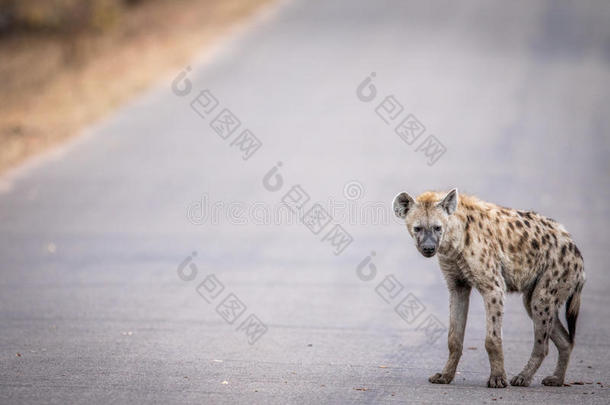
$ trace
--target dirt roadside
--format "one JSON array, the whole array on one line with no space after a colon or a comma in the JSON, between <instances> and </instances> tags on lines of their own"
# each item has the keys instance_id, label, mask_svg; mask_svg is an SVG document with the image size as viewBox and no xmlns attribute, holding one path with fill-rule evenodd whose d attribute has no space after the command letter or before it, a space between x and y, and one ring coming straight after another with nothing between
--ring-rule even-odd
<instances>
[{"instance_id":1,"label":"dirt roadside","mask_svg":"<svg viewBox=\"0 0 610 405\"><path fill-rule=\"evenodd\" d=\"M274 0L191 0L187 1L155 1L136 7L121 19L120 24L102 33L91 33L74 38L35 35L17 36L0 40L0 158L0 174L32 157L78 134L82 128L95 122L158 80L189 63L194 57L233 27L269 4Z\"/></svg>"}]
</instances>

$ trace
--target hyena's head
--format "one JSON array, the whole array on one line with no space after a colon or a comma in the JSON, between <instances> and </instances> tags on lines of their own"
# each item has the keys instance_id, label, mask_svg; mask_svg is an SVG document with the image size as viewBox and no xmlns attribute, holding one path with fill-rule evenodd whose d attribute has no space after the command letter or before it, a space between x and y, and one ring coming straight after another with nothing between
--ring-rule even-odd
<instances>
[{"instance_id":1,"label":"hyena's head","mask_svg":"<svg viewBox=\"0 0 610 405\"><path fill-rule=\"evenodd\" d=\"M457 208L458 202L458 194L457 189L453 189L448 194L444 195L432 192L425 192L414 200L408 193L402 192L395 197L393 204L394 211L397 217L404 219L408 230L415 241L417 248L424 257L431 257L435 255L441 242L443 234L446 231L450 216L454 213Z\"/></svg>"}]
</instances>

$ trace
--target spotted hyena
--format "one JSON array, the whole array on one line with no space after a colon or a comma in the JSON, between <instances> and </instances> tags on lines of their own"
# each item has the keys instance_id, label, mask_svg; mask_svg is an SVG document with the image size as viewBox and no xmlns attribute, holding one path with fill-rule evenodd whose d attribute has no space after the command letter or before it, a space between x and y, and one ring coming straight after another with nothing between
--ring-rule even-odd
<instances>
[{"instance_id":1,"label":"spotted hyena","mask_svg":"<svg viewBox=\"0 0 610 405\"><path fill-rule=\"evenodd\" d=\"M404 219L408 230L422 255L431 257L438 253L438 260L450 292L450 325L448 337L449 356L443 371L428 378L431 383L447 384L452 381L461 355L471 288L476 288L483 297L486 313L486 332L485 347L488 353L491 371L487 387L501 388L507 386L502 347L502 319L506 292L522 292L525 307L534 324L534 346L529 360L521 372L511 380L511 385L527 387L548 352L549 337L557 347L559 355L554 374L541 380L543 385L562 386L573 345L581 292L585 279L582 256L569 234L561 224L536 213L505 208L470 196L460 195L455 189L447 193L427 192L414 199L404 192L396 196L393 205L396 215ZM559 320L558 311L565 302L568 332Z\"/></svg>"}]
</instances>

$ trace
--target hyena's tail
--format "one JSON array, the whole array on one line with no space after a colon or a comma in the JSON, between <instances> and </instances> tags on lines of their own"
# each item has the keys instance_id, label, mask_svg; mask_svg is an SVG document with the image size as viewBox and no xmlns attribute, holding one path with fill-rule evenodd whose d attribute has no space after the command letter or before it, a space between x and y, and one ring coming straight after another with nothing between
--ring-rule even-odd
<instances>
[{"instance_id":1,"label":"hyena's tail","mask_svg":"<svg viewBox=\"0 0 610 405\"><path fill-rule=\"evenodd\" d=\"M566 305L566 318L568 326L569 338L572 345L574 344L576 328L576 324L579 313L581 297L581 292L584 285L584 279L578 282L574 292L567 300Z\"/></svg>"}]
</instances>

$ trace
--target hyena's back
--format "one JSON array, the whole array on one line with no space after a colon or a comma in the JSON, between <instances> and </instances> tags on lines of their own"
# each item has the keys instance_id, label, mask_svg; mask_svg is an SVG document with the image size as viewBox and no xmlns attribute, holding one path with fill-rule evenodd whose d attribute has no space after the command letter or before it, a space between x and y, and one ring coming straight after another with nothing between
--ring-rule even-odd
<instances>
[{"instance_id":1,"label":"hyena's back","mask_svg":"<svg viewBox=\"0 0 610 405\"><path fill-rule=\"evenodd\" d=\"M462 216L465 223L464 248L464 255L478 256L482 264L492 268L499 263L501 272L505 282L507 291L515 291L528 292L541 279L553 291L551 284L576 285L580 280L584 269L582 255L572 240L570 235L562 225L551 219L537 213L506 208L482 201L462 194L456 216Z\"/></svg>"}]
</instances>

